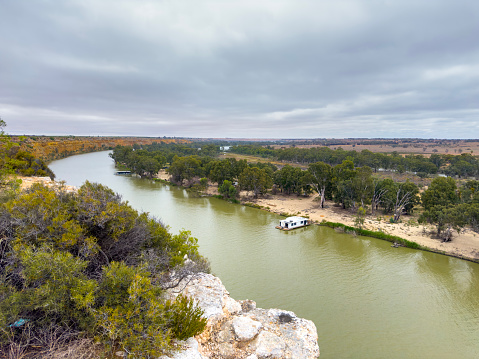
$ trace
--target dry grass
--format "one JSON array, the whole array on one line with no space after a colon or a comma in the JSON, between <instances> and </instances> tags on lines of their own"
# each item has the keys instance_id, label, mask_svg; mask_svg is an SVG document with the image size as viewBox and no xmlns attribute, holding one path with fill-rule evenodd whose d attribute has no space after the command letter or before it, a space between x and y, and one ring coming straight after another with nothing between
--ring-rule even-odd
<instances>
[{"instance_id":1,"label":"dry grass","mask_svg":"<svg viewBox=\"0 0 479 359\"><path fill-rule=\"evenodd\" d=\"M101 357L104 352L103 345L96 343L91 339L81 337L81 333L53 325L48 328L40 330L34 330L31 325L26 324L22 330L14 329L9 332L10 342L0 347L0 358L11 359L92 359Z\"/></svg>"},{"instance_id":2,"label":"dry grass","mask_svg":"<svg viewBox=\"0 0 479 359\"><path fill-rule=\"evenodd\" d=\"M479 141L449 140L439 140L435 141L431 140L416 140L412 143L399 140L394 144L368 144L368 140L357 140L338 140L338 142L345 142L342 144L328 145L328 147L334 150L340 147L343 149L348 151L353 150L359 152L363 150L368 150L372 152L391 153L395 151L402 155L411 154L420 154L428 157L433 153L458 155L462 153L471 153L474 155L479 155ZM317 145L296 145L297 148L302 148L323 147ZM274 148L287 148L291 145L274 145ZM391 140L384 140L385 142Z\"/></svg>"}]
</instances>

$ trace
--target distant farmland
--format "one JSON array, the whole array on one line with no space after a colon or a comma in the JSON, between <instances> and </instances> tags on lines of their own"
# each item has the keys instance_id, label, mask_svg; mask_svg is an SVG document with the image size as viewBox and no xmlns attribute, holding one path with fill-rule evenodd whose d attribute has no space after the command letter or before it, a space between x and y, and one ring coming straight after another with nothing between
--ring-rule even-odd
<instances>
[{"instance_id":1,"label":"distant farmland","mask_svg":"<svg viewBox=\"0 0 479 359\"><path fill-rule=\"evenodd\" d=\"M432 153L443 154L448 154L457 155L463 153L469 153L475 155L479 155L479 140L432 140L410 139L405 140L397 139L393 140L389 139L380 140L382 139L359 139L355 140L349 139L339 139L335 140L313 141L310 142L317 142L308 144L305 140L298 141L292 140L280 145L271 145L275 148L287 148L293 146L299 148L328 147L332 149L336 149L340 147L348 151L352 150L357 151L368 150L372 152L391 153L395 151L401 154L421 154L429 157Z\"/></svg>"}]
</instances>

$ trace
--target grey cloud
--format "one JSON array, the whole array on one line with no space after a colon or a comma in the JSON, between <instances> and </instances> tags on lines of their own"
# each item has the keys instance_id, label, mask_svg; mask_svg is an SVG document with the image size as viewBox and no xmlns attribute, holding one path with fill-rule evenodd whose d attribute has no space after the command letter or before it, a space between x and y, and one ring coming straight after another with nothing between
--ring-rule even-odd
<instances>
[{"instance_id":1,"label":"grey cloud","mask_svg":"<svg viewBox=\"0 0 479 359\"><path fill-rule=\"evenodd\" d=\"M392 1L385 0L315 1L176 1L56 1L48 0L28 2L8 0L0 5L0 31L3 35L0 51L0 116L7 121L9 133L240 137L478 137L469 129L478 127L479 34L479 3L464 0Z\"/></svg>"}]
</instances>

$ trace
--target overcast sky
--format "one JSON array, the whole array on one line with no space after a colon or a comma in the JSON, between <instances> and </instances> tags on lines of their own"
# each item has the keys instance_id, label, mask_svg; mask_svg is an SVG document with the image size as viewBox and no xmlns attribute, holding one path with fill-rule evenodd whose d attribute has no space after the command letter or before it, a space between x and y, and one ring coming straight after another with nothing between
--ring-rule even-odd
<instances>
[{"instance_id":1,"label":"overcast sky","mask_svg":"<svg viewBox=\"0 0 479 359\"><path fill-rule=\"evenodd\" d=\"M196 137L314 138L377 137L479 138L479 1L463 0L190 0L0 0L0 117L7 122L6 132L12 134L173 136Z\"/></svg>"}]
</instances>

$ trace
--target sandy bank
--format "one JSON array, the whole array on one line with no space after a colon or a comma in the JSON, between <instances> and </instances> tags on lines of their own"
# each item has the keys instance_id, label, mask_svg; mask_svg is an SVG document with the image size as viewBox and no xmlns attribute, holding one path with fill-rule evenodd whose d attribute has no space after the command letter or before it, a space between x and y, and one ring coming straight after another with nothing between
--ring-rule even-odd
<instances>
[{"instance_id":1,"label":"sandy bank","mask_svg":"<svg viewBox=\"0 0 479 359\"><path fill-rule=\"evenodd\" d=\"M401 216L401 223L393 224L388 221L391 216L384 216L380 212L375 216L367 216L365 221L364 228L373 231L381 231L385 233L397 236L419 244L435 251L439 251L452 256L479 261L479 234L468 229L458 234L456 232L451 242L442 242L440 239L432 238L429 233L434 232L434 227L429 225L422 225L418 224L416 218L409 216ZM265 207L269 211L280 214L282 213L306 215L314 221L319 223L324 220L332 222L336 222L351 226L354 226L354 214L336 207L332 202L326 202L326 208L319 208L319 202L315 200L318 196L303 197L280 195L275 195L268 198L262 198L249 201Z\"/></svg>"},{"instance_id":2,"label":"sandy bank","mask_svg":"<svg viewBox=\"0 0 479 359\"><path fill-rule=\"evenodd\" d=\"M22 182L20 187L22 190L28 188L35 183L42 183L47 186L52 187L58 187L63 186L68 192L76 190L76 187L64 184L64 183L51 180L49 177L28 177L18 176L17 178L21 180Z\"/></svg>"}]
</instances>

